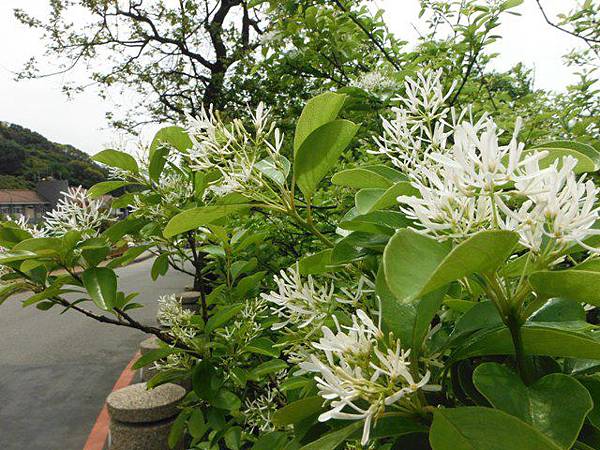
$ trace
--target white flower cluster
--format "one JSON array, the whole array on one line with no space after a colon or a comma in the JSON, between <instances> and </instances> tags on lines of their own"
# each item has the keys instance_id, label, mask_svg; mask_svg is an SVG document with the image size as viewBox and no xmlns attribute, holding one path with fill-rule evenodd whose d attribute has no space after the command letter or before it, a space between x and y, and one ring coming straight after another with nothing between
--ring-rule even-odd
<instances>
[{"instance_id":1,"label":"white flower cluster","mask_svg":"<svg viewBox=\"0 0 600 450\"><path fill-rule=\"evenodd\" d=\"M30 223L29 219L23 215L18 215L14 217L10 215L5 215L5 221L14 223L17 227L30 233L33 238L40 238L48 236L48 230L41 226L34 224Z\"/></svg>"},{"instance_id":2,"label":"white flower cluster","mask_svg":"<svg viewBox=\"0 0 600 450\"><path fill-rule=\"evenodd\" d=\"M382 118L383 134L375 139L378 148L369 153L388 155L395 166L405 173L409 173L415 167L423 162L427 154L445 146L455 124L471 112L468 108L458 114L454 109L446 107L445 103L454 90L455 83L445 93L441 82L442 70L425 72L418 72L416 78L407 77L404 84L405 88L405 97L393 99L400 102L400 106L392 108L393 119Z\"/></svg>"},{"instance_id":3,"label":"white flower cluster","mask_svg":"<svg viewBox=\"0 0 600 450\"><path fill-rule=\"evenodd\" d=\"M281 174L279 178L286 178L289 164L280 153L283 142L283 135L270 120L270 110L261 102L255 111L250 111L248 115L253 127L253 132L248 131L242 120L236 119L228 123L222 121L219 114L214 112L212 108L202 110L198 118L188 117L188 131L193 144L189 154L192 169L200 171L215 169L221 173L221 180L210 185L209 190L219 196L234 192L239 192L261 201L271 201L279 196L268 181L278 177L268 177L261 167L268 164L270 168Z\"/></svg>"},{"instance_id":4,"label":"white flower cluster","mask_svg":"<svg viewBox=\"0 0 600 450\"><path fill-rule=\"evenodd\" d=\"M184 342L191 340L197 335L197 330L191 324L194 313L189 310L184 308L182 304L175 294L159 296L158 301L157 321L164 327L168 327L169 334L178 339Z\"/></svg>"},{"instance_id":5,"label":"white flower cluster","mask_svg":"<svg viewBox=\"0 0 600 450\"><path fill-rule=\"evenodd\" d=\"M285 369L276 373L274 383L265 385L264 391L252 399L246 398L242 412L245 418L245 423L251 431L270 432L275 430L275 426L272 421L273 416L285 401L285 398L277 387L283 383L289 372Z\"/></svg>"},{"instance_id":6,"label":"white flower cluster","mask_svg":"<svg viewBox=\"0 0 600 450\"><path fill-rule=\"evenodd\" d=\"M429 155L427 161L414 169L409 176L420 197L406 196L397 197L403 212L420 225L419 231L442 240L450 238L463 239L479 231L487 229L504 229L519 232L521 244L535 252L543 251L549 255L555 254L576 243L593 251L584 241L588 236L600 233L592 226L598 218L598 209L595 205L598 191L593 182L583 176L577 179L574 170L577 160L569 156L556 160L548 167L542 168L539 161L548 155L545 151L526 152L517 137L522 122L518 119L512 139L504 146L499 144L500 133L493 121L487 118L483 124L462 123L455 128L452 147Z\"/></svg>"},{"instance_id":7,"label":"white flower cluster","mask_svg":"<svg viewBox=\"0 0 600 450\"><path fill-rule=\"evenodd\" d=\"M80 186L75 188L70 188L59 201L55 209L45 215L45 228L49 235L60 235L73 230L83 232L87 237L97 236L103 223L110 218L110 209L104 207L102 200L93 200L88 197L86 190Z\"/></svg>"},{"instance_id":8,"label":"white flower cluster","mask_svg":"<svg viewBox=\"0 0 600 450\"><path fill-rule=\"evenodd\" d=\"M242 346L253 340L260 335L264 328L260 321L266 318L268 314L267 301L258 298L256 299L248 300L239 314L239 318L229 325L218 331L217 334L229 342L234 342Z\"/></svg>"},{"instance_id":9,"label":"white flower cluster","mask_svg":"<svg viewBox=\"0 0 600 450\"><path fill-rule=\"evenodd\" d=\"M411 371L410 363L407 359L411 351L402 351L399 340L394 340L390 343L386 342L380 327L375 324L364 311L359 309L352 317L352 326L340 326L334 315L336 331L323 327L323 337L312 346L323 352L325 358L320 358L312 354L310 360L300 364L301 371L317 373L316 380L320 396L330 402L331 409L319 416L319 421L326 421L331 419L352 420L365 420L361 443L367 445L372 424L384 413L387 407L407 411L411 410L412 395L419 390L438 390L437 386L428 384L431 375L428 370L423 376L416 369Z\"/></svg>"},{"instance_id":10,"label":"white flower cluster","mask_svg":"<svg viewBox=\"0 0 600 450\"><path fill-rule=\"evenodd\" d=\"M363 74L351 84L354 86L369 92L373 93L394 91L398 89L398 83L387 75L379 71L376 70L369 72Z\"/></svg>"},{"instance_id":11,"label":"white flower cluster","mask_svg":"<svg viewBox=\"0 0 600 450\"><path fill-rule=\"evenodd\" d=\"M368 292L364 286L372 288L372 284L364 277L359 280L356 290L352 293L344 288L340 294L336 294L334 283L326 283L322 284L316 283L312 276L307 276L306 280L300 275L298 265L281 271L279 276L275 276L274 279L279 291L272 291L268 294L262 293L261 297L275 305L271 311L283 320L273 325L271 329L276 330L292 325L301 329L313 324L318 325L336 309L339 304L356 304Z\"/></svg>"}]
</instances>

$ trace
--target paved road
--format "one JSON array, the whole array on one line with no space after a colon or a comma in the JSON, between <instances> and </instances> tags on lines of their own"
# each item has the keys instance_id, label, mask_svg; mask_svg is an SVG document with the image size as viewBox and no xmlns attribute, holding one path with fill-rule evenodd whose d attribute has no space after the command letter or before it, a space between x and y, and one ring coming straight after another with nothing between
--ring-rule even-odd
<instances>
[{"instance_id":1,"label":"paved road","mask_svg":"<svg viewBox=\"0 0 600 450\"><path fill-rule=\"evenodd\" d=\"M59 316L57 306L46 313L33 307L23 308L15 298L0 305L0 450L81 450L107 395L121 372L137 350L137 344L146 337L136 330L98 323L71 311ZM153 283L150 277L151 259L119 270L119 287L126 292L136 291L141 293L136 301L148 306L134 311L133 315L144 323L155 324L156 298L162 294L181 291L188 281L186 277L173 272Z\"/></svg>"}]
</instances>

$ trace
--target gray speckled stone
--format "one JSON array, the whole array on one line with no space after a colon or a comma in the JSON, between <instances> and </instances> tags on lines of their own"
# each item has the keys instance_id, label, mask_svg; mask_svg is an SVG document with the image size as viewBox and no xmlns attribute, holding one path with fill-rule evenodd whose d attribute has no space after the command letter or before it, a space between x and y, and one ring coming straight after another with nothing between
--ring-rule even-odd
<instances>
[{"instance_id":1,"label":"gray speckled stone","mask_svg":"<svg viewBox=\"0 0 600 450\"><path fill-rule=\"evenodd\" d=\"M185 291L187 292L183 292L176 294L176 298L184 305L197 304L201 296L201 293L197 291Z\"/></svg>"},{"instance_id":2,"label":"gray speckled stone","mask_svg":"<svg viewBox=\"0 0 600 450\"><path fill-rule=\"evenodd\" d=\"M168 436L172 425L175 419L171 418L172 419L148 424L129 424L123 423L113 420L110 425L110 435L109 439L110 445L110 450L169 450L168 441ZM182 441L175 449L179 450L183 448Z\"/></svg>"},{"instance_id":3,"label":"gray speckled stone","mask_svg":"<svg viewBox=\"0 0 600 450\"><path fill-rule=\"evenodd\" d=\"M194 289L195 288L191 285L186 285L184 288L185 291L193 291Z\"/></svg>"},{"instance_id":4,"label":"gray speckled stone","mask_svg":"<svg viewBox=\"0 0 600 450\"><path fill-rule=\"evenodd\" d=\"M155 336L151 336L140 343L139 348L141 355L144 355L149 352L160 348L160 340Z\"/></svg>"},{"instance_id":5,"label":"gray speckled stone","mask_svg":"<svg viewBox=\"0 0 600 450\"><path fill-rule=\"evenodd\" d=\"M168 383L157 387L151 390L147 390L145 383L137 383L118 390L111 393L107 399L107 406L109 414L112 420L128 423L144 423L155 422L171 418L178 413L177 405L182 400L186 393L184 388L176 384Z\"/></svg>"}]
</instances>

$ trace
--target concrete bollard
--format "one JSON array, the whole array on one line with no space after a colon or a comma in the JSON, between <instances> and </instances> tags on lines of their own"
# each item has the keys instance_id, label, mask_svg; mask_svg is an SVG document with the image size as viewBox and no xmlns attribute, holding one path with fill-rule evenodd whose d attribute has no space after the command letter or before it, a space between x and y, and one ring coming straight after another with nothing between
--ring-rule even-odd
<instances>
[{"instance_id":1,"label":"concrete bollard","mask_svg":"<svg viewBox=\"0 0 600 450\"><path fill-rule=\"evenodd\" d=\"M153 350L160 348L159 344L160 340L155 336L151 336L140 343L139 348L140 354L142 356ZM149 381L152 377L158 373L158 370L152 366L148 366L139 369L139 376L141 381L145 382Z\"/></svg>"},{"instance_id":2,"label":"concrete bollard","mask_svg":"<svg viewBox=\"0 0 600 450\"><path fill-rule=\"evenodd\" d=\"M168 437L170 429L179 411L177 405L184 397L186 393L185 389L175 384L168 383L147 391L145 383L137 383L113 392L107 397L107 406L110 418L109 450L169 450ZM179 445L178 450L183 447Z\"/></svg>"}]
</instances>

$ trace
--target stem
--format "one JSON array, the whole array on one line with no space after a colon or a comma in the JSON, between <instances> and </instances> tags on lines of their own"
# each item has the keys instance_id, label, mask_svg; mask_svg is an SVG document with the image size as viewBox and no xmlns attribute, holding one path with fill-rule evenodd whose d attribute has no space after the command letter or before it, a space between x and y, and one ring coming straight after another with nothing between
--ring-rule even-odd
<instances>
[{"instance_id":1,"label":"stem","mask_svg":"<svg viewBox=\"0 0 600 450\"><path fill-rule=\"evenodd\" d=\"M510 315L506 324L510 331L515 351L515 357L518 371L523 381L526 385L530 385L534 380L529 365L527 356L524 349L521 332L521 326L522 324L514 310Z\"/></svg>"}]
</instances>

